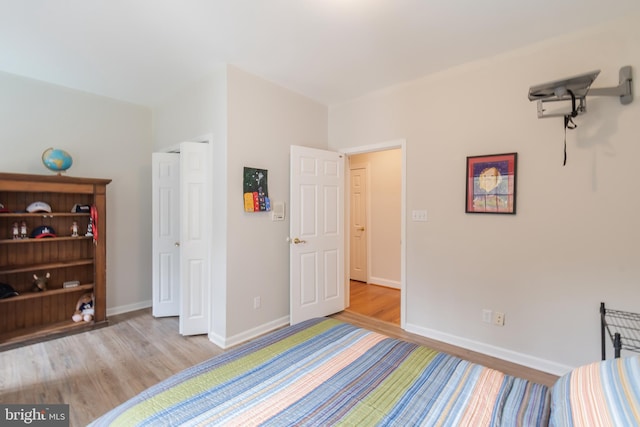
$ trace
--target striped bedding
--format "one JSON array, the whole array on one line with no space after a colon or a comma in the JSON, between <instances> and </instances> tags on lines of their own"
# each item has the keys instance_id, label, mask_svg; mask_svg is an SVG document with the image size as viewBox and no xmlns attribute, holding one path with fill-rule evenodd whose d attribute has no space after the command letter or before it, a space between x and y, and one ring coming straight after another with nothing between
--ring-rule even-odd
<instances>
[{"instance_id":1,"label":"striped bedding","mask_svg":"<svg viewBox=\"0 0 640 427\"><path fill-rule=\"evenodd\" d=\"M577 368L559 379L552 389L552 404L551 425L558 427L571 426L640 426L640 356L614 359L594 363Z\"/></svg>"},{"instance_id":2,"label":"striped bedding","mask_svg":"<svg viewBox=\"0 0 640 427\"><path fill-rule=\"evenodd\" d=\"M262 425L267 426L332 426L336 425L353 426L393 425L398 426L432 425L459 426L535 426L548 424L550 398L547 387L533 383L414 344L394 339L331 318L318 318L279 330L186 370L150 388L94 421L91 426L227 425L242 426Z\"/></svg>"}]
</instances>

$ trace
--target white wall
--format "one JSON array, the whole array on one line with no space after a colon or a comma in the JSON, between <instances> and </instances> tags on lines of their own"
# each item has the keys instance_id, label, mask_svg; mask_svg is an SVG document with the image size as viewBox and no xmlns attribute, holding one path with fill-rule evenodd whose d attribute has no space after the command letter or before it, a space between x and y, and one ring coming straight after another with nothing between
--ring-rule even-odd
<instances>
[{"instance_id":1,"label":"white wall","mask_svg":"<svg viewBox=\"0 0 640 427\"><path fill-rule=\"evenodd\" d=\"M226 104L227 100L226 89L226 67L221 66L205 77L186 86L176 93L169 95L153 109L153 129L154 151L160 151L184 141L189 141L204 135L212 135L215 141L226 141Z\"/></svg>"},{"instance_id":2,"label":"white wall","mask_svg":"<svg viewBox=\"0 0 640 427\"><path fill-rule=\"evenodd\" d=\"M557 373L600 357L598 304L602 301L615 308L640 311L640 280L638 211L640 206L634 173L640 153L640 99L625 107L613 98L589 98L587 114L577 118L578 128L568 133L568 164L563 168L563 119L536 119L536 105L527 100L528 86L593 70L603 69L593 87L616 86L619 67L631 64L636 75L633 90L638 93L637 75L640 71L640 32L637 15L622 22L617 22L460 67L387 89L329 109L329 146L334 149L360 146L406 137L407 163L407 210L428 209L429 221L425 223L407 221L407 327L411 330ZM464 214L466 156L519 152L517 215ZM507 313L504 328L481 322L481 311L485 308Z\"/></svg>"},{"instance_id":3,"label":"white wall","mask_svg":"<svg viewBox=\"0 0 640 427\"><path fill-rule=\"evenodd\" d=\"M369 207L368 218L369 276L369 282L390 287L400 288L401 282L401 200L402 178L401 174L402 154L400 149L388 150L359 154L349 156L350 164L366 164L368 168Z\"/></svg>"},{"instance_id":4,"label":"white wall","mask_svg":"<svg viewBox=\"0 0 640 427\"><path fill-rule=\"evenodd\" d=\"M227 247L228 261L227 296L228 316L227 337L238 337L250 330L259 329L271 322L288 322L289 310L289 244L286 240L289 233L289 173L290 145L298 145L320 148L327 148L327 107L234 67L230 66L228 72L228 229L229 239ZM243 209L243 170L244 166L267 169L269 196L272 201L285 201L287 210L285 221L275 222L271 220L271 212L246 213ZM261 297L262 307L256 310L252 307L255 296Z\"/></svg>"},{"instance_id":5,"label":"white wall","mask_svg":"<svg viewBox=\"0 0 640 427\"><path fill-rule=\"evenodd\" d=\"M151 234L150 213L150 196L151 112L147 108L0 72L0 147L3 153L0 157L0 170L4 172L38 174L47 175L52 173L42 165L41 154L47 147L63 148L73 156L73 165L67 172L68 176L106 178L113 179L107 188L107 314L127 311L148 305L151 299L150 276L150 249L148 244Z\"/></svg>"}]
</instances>

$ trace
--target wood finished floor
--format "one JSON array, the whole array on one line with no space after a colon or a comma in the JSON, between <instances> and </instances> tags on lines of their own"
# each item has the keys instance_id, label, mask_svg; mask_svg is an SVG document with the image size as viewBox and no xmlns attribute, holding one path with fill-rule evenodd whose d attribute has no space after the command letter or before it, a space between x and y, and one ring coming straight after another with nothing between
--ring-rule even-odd
<instances>
[{"instance_id":1,"label":"wood finished floor","mask_svg":"<svg viewBox=\"0 0 640 427\"><path fill-rule=\"evenodd\" d=\"M206 335L187 337L178 335L178 318L154 318L149 309L111 317L109 327L10 350L0 353L0 403L41 404L65 403L69 404L71 426L85 426L94 419L140 392L175 373L223 352L220 348L211 343Z\"/></svg>"},{"instance_id":2,"label":"wood finished floor","mask_svg":"<svg viewBox=\"0 0 640 427\"><path fill-rule=\"evenodd\" d=\"M156 383L186 368L224 352L208 340L207 335L185 337L178 335L178 318L153 318L150 309L146 309L111 317L109 327L49 341L0 352L0 403L43 404L66 403L70 405L70 426L85 426L97 417ZM374 319L354 312L344 311L332 317L394 337L424 345L521 377L547 385L552 385L557 377L466 350L451 346L408 333L388 321Z\"/></svg>"},{"instance_id":3,"label":"wood finished floor","mask_svg":"<svg viewBox=\"0 0 640 427\"><path fill-rule=\"evenodd\" d=\"M399 326L400 324L400 290L351 280L350 283L350 305L346 311L357 313L380 320L392 323Z\"/></svg>"}]
</instances>

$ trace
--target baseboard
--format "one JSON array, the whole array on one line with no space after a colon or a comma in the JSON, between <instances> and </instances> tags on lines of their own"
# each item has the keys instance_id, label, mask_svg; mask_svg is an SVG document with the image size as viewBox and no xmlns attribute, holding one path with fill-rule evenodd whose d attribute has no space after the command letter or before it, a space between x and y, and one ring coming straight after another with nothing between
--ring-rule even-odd
<instances>
[{"instance_id":1,"label":"baseboard","mask_svg":"<svg viewBox=\"0 0 640 427\"><path fill-rule=\"evenodd\" d=\"M107 308L106 313L107 311L107 316L111 316L125 313L133 311L152 307L152 303L151 299L146 301L138 302L138 303L120 306L115 307Z\"/></svg>"},{"instance_id":2,"label":"baseboard","mask_svg":"<svg viewBox=\"0 0 640 427\"><path fill-rule=\"evenodd\" d=\"M272 331L281 327L289 325L290 317L286 316L267 323L227 338L211 333L208 334L209 340L219 347L225 349L243 343Z\"/></svg>"},{"instance_id":3,"label":"baseboard","mask_svg":"<svg viewBox=\"0 0 640 427\"><path fill-rule=\"evenodd\" d=\"M524 366L558 376L562 376L573 369L573 367L556 363L551 361L516 352L503 348L464 338L408 323L404 326L406 331L449 344L457 346Z\"/></svg>"},{"instance_id":4,"label":"baseboard","mask_svg":"<svg viewBox=\"0 0 640 427\"><path fill-rule=\"evenodd\" d=\"M369 279L369 283L372 284L383 286L396 289L401 289L401 283L397 281L382 278L376 277L370 277Z\"/></svg>"},{"instance_id":5,"label":"baseboard","mask_svg":"<svg viewBox=\"0 0 640 427\"><path fill-rule=\"evenodd\" d=\"M225 349L224 342L224 337L222 337L212 332L209 332L207 336L210 341L218 347L222 349Z\"/></svg>"}]
</instances>

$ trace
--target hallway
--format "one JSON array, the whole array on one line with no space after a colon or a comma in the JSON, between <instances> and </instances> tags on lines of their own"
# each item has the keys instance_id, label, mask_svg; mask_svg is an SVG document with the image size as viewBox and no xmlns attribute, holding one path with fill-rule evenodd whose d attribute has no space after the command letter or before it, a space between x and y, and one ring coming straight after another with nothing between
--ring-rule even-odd
<instances>
[{"instance_id":1,"label":"hallway","mask_svg":"<svg viewBox=\"0 0 640 427\"><path fill-rule=\"evenodd\" d=\"M400 290L382 286L350 280L350 305L345 311L352 312L360 314L397 325L400 325Z\"/></svg>"}]
</instances>

